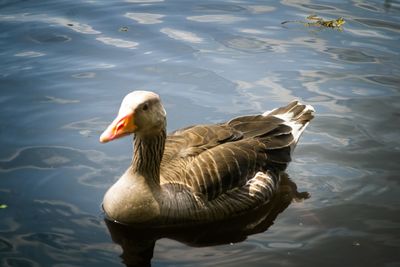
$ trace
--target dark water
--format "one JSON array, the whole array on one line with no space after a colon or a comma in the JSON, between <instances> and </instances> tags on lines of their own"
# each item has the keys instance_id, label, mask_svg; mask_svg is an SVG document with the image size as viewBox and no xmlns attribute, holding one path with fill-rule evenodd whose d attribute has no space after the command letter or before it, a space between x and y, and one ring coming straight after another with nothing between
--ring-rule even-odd
<instances>
[{"instance_id":1,"label":"dark water","mask_svg":"<svg viewBox=\"0 0 400 267\"><path fill-rule=\"evenodd\" d=\"M162 238L155 243L152 266L400 266L400 126L400 2L396 1L203 1L138 0L124 1L89 1L0 1L0 204L8 205L0 209L0 266L123 266L119 257L123 249L112 241L100 209L103 193L129 164L132 150L129 137L103 146L97 142L99 134L113 118L124 95L134 89L152 90L160 94L167 109L169 130L196 123L219 122L240 114L263 112L296 98L315 107L318 114L301 139L288 172L300 191L310 192L311 198L292 204L269 223L275 222L267 231L251 235L244 241L215 246L204 246L179 238ZM341 16L346 20L343 31L304 26L298 23L280 24L286 20L304 20L311 13L331 20ZM139 251L145 247L145 239L128 247L133 251ZM153 232L155 240L163 236Z\"/></svg>"}]
</instances>

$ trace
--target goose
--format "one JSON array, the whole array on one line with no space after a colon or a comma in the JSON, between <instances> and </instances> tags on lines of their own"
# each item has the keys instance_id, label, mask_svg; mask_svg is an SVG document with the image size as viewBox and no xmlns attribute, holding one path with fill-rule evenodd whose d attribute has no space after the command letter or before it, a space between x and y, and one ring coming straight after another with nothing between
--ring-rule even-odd
<instances>
[{"instance_id":1,"label":"goose","mask_svg":"<svg viewBox=\"0 0 400 267\"><path fill-rule=\"evenodd\" d=\"M288 164L291 160L291 155L302 133L313 117L314 110L312 106L293 101L286 106L256 115L239 116L224 123L196 125L177 130L167 135L166 130L166 112L158 95L150 91L133 91L124 97L117 116L101 135L99 141L104 143L133 134L133 156L131 164L125 172L105 193L102 205L106 218L119 223L131 225L162 226L196 224L221 221L240 216L270 201L278 189L281 178Z\"/></svg>"},{"instance_id":2,"label":"goose","mask_svg":"<svg viewBox=\"0 0 400 267\"><path fill-rule=\"evenodd\" d=\"M205 247L243 242L250 236L267 231L271 227L278 216L293 202L300 202L310 197L308 192L298 192L296 184L286 174L281 177L282 179L279 188L272 200L256 209L246 212L245 216L241 216L224 221L215 222L198 225L181 225L178 227L142 227L134 226L113 222L106 218L104 220L112 240L121 247L123 252L120 256L127 267L138 267L151 266L151 260L156 252L154 250L155 246L160 239L168 238L184 244L191 247Z\"/></svg>"}]
</instances>

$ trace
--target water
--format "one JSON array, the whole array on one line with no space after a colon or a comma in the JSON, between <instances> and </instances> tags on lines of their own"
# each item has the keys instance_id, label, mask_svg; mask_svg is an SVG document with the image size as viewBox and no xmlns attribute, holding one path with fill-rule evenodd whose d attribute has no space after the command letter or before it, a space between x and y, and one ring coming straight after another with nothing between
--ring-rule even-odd
<instances>
[{"instance_id":1,"label":"water","mask_svg":"<svg viewBox=\"0 0 400 267\"><path fill-rule=\"evenodd\" d=\"M106 145L99 144L98 136L115 115L122 97L133 89L153 90L161 95L168 113L168 129L172 130L192 124L221 122L237 115L261 112L285 104L295 98L314 106L318 113L299 143L288 172L300 191L310 192L311 198L292 204L277 217L267 231L251 235L243 242L214 246L188 245L169 238L162 238L155 243L152 266L400 266L400 201L399 197L400 123L400 3L396 1L255 1L192 1L133 0L125 1L1 1L0 6L0 148L0 203L8 206L0 210L0 266L121 266L121 247L112 241L100 209L103 193L129 164L131 155L130 139L126 138ZM345 17L343 31L310 27L298 23L280 24L286 20L304 20L311 13L330 19Z\"/></svg>"}]
</instances>

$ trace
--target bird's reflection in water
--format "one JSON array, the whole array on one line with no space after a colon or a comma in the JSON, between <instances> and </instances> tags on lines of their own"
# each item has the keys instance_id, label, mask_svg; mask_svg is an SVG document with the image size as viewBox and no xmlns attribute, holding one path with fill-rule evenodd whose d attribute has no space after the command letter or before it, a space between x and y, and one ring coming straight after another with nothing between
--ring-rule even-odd
<instances>
[{"instance_id":1,"label":"bird's reflection in water","mask_svg":"<svg viewBox=\"0 0 400 267\"><path fill-rule=\"evenodd\" d=\"M286 175L283 175L279 190L271 201L257 209L232 219L216 223L212 223L193 226L182 226L171 228L141 228L118 224L106 219L105 220L113 241L121 246L123 250L121 257L125 265L131 267L142 266L151 266L151 260L153 256L154 247L157 240L163 238L169 238L193 247L199 247L235 243L243 241L250 235L266 231L274 222L277 216L287 208L293 201L297 202L309 198L308 192L298 192L296 184Z\"/></svg>"}]
</instances>

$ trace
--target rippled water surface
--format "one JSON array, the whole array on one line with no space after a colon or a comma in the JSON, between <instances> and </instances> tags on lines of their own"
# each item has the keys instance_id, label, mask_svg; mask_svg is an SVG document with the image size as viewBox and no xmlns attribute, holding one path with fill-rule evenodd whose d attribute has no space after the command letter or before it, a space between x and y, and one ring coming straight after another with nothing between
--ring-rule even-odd
<instances>
[{"instance_id":1,"label":"rippled water surface","mask_svg":"<svg viewBox=\"0 0 400 267\"><path fill-rule=\"evenodd\" d=\"M400 1L289 1L185 1L159 0L89 1L0 1L0 10L0 213L0 266L123 266L120 259L121 247L113 242L103 219L100 206L104 192L131 162L131 139L127 138L105 145L98 144L98 136L115 115L122 97L133 89L148 89L160 94L168 113L168 129L172 130L189 124L219 122L241 114L257 113L285 104L295 98L314 106L317 114L300 141L288 172L300 191L310 192L311 198L291 205L279 215L268 231L249 236L245 241L225 245L194 247L166 238L156 241L152 266L400 266L400 140ZM311 13L329 19L345 17L343 30L306 26L300 23L280 24L287 20L304 20Z\"/></svg>"}]
</instances>

